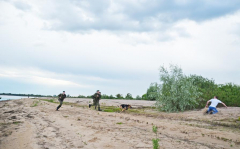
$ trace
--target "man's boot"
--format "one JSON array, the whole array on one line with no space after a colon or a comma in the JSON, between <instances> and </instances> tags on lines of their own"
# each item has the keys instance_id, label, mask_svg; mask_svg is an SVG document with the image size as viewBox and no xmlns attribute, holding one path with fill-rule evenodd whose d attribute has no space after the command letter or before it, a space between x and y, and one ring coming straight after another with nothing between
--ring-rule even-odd
<instances>
[{"instance_id":1,"label":"man's boot","mask_svg":"<svg viewBox=\"0 0 240 149\"><path fill-rule=\"evenodd\" d=\"M98 111L103 111L99 108L101 107L98 107Z\"/></svg>"}]
</instances>

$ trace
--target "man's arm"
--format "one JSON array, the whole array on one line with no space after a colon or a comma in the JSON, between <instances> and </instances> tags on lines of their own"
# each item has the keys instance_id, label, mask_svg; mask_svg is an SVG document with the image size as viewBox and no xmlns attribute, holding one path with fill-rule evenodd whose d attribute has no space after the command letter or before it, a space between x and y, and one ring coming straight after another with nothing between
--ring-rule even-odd
<instances>
[{"instance_id":1,"label":"man's arm","mask_svg":"<svg viewBox=\"0 0 240 149\"><path fill-rule=\"evenodd\" d=\"M208 105L208 104L210 101L211 100L207 101L205 108L206 107L207 109Z\"/></svg>"},{"instance_id":2,"label":"man's arm","mask_svg":"<svg viewBox=\"0 0 240 149\"><path fill-rule=\"evenodd\" d=\"M221 105L222 103L227 109L227 107L222 101Z\"/></svg>"}]
</instances>

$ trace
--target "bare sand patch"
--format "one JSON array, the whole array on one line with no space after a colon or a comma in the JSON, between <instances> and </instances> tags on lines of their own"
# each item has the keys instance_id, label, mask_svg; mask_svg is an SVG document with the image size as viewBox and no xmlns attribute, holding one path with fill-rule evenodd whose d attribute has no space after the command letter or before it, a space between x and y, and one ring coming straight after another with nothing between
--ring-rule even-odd
<instances>
[{"instance_id":1,"label":"bare sand patch","mask_svg":"<svg viewBox=\"0 0 240 149\"><path fill-rule=\"evenodd\" d=\"M66 99L59 111L55 111L57 103L45 101L41 99L22 99L12 101L0 102L0 148L8 149L27 148L47 148L51 149L72 148L94 148L103 149L107 148L111 149L134 148L152 148L152 139L156 137L152 130L152 126L155 125L158 127L158 135L160 147L166 149L173 148L197 148L201 149L218 148L232 148L236 149L240 148L240 125L239 121L240 111L240 107L231 107L227 109L218 107L219 113L214 115L204 115L203 110L199 110L176 113L168 113L156 111L152 106L155 102L132 100L101 100L102 108L106 108L109 106L117 106L123 103L128 104L136 105L132 111L129 110L123 113L113 112L100 112L88 108L88 104L92 99Z\"/></svg>"}]
</instances>

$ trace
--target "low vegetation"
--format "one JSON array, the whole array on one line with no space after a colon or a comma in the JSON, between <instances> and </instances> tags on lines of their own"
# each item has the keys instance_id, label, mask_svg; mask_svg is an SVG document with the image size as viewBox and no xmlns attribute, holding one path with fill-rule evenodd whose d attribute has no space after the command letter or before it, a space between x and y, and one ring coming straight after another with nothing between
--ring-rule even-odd
<instances>
[{"instance_id":1,"label":"low vegetation","mask_svg":"<svg viewBox=\"0 0 240 149\"><path fill-rule=\"evenodd\" d=\"M32 107L38 106L38 105L40 101L41 100L34 100L31 106Z\"/></svg>"},{"instance_id":2,"label":"low vegetation","mask_svg":"<svg viewBox=\"0 0 240 149\"><path fill-rule=\"evenodd\" d=\"M156 134L158 134L157 130L157 126L154 125L152 128L152 129L156 136L153 140L152 138L153 148L154 149L159 149L159 146L160 148L158 141L159 143L158 135Z\"/></svg>"},{"instance_id":3,"label":"low vegetation","mask_svg":"<svg viewBox=\"0 0 240 149\"><path fill-rule=\"evenodd\" d=\"M176 65L170 65L169 70L163 66L160 67L160 84L155 83L151 83L149 88L147 89L147 93L142 96L142 100L156 100L156 105L159 110L170 112L175 112L196 109L203 108L208 100L213 98L214 96L218 96L218 98L228 106L240 107L240 86L232 83L220 84L216 84L213 79L208 79L201 76L193 75L188 75L188 76L184 74L181 68Z\"/></svg>"}]
</instances>

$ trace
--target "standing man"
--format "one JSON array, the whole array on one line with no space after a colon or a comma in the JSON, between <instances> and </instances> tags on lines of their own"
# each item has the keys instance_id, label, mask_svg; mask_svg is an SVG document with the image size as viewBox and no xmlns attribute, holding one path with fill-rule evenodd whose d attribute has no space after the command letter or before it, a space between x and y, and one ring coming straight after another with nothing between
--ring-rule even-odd
<instances>
[{"instance_id":1,"label":"standing man","mask_svg":"<svg viewBox=\"0 0 240 149\"><path fill-rule=\"evenodd\" d=\"M56 111L58 111L58 110L62 105L63 101L66 97L65 91L63 91L63 93L58 95L58 100L60 103L61 104L57 107Z\"/></svg>"},{"instance_id":2,"label":"standing man","mask_svg":"<svg viewBox=\"0 0 240 149\"><path fill-rule=\"evenodd\" d=\"M92 96L93 100L93 104L89 104L89 109L91 106L95 106L95 110L98 105L98 111L102 111L100 108L99 100L101 99L101 91L100 93L98 89L97 92Z\"/></svg>"},{"instance_id":3,"label":"standing man","mask_svg":"<svg viewBox=\"0 0 240 149\"><path fill-rule=\"evenodd\" d=\"M208 101L207 100L206 109L208 107L208 103L211 102L211 106L210 104L208 111L205 113L209 114L208 113L212 114L216 114L218 111L216 108L218 104L219 103L223 104L227 109L227 107L224 103L217 99L219 98L216 96L214 96L214 98Z\"/></svg>"}]
</instances>

